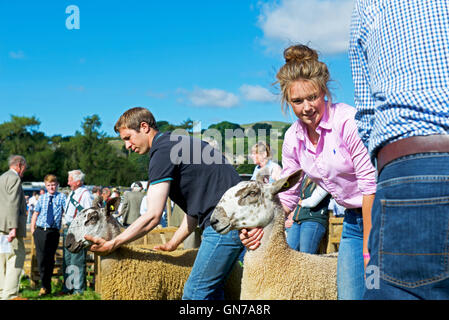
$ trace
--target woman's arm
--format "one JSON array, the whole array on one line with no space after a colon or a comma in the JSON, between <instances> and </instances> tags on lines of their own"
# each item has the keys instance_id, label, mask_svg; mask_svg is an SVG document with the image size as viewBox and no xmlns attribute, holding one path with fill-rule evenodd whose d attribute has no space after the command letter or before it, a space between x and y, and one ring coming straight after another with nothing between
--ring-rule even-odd
<instances>
[{"instance_id":1,"label":"woman's arm","mask_svg":"<svg viewBox=\"0 0 449 320\"><path fill-rule=\"evenodd\" d=\"M316 207L328 194L328 192L324 190L324 189L317 185L311 196L301 201L301 207L312 208Z\"/></svg>"},{"instance_id":2,"label":"woman's arm","mask_svg":"<svg viewBox=\"0 0 449 320\"><path fill-rule=\"evenodd\" d=\"M369 257L368 244L369 235L371 228L371 212L375 196L375 194L371 194L373 195L363 195L362 206L363 228L363 245L364 263L365 269L370 259Z\"/></svg>"}]
</instances>

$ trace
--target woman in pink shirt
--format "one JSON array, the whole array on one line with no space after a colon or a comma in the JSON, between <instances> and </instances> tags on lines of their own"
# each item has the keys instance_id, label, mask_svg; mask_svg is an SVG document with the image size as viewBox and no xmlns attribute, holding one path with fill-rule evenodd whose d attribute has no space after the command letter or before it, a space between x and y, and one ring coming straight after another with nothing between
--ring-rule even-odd
<instances>
[{"instance_id":1,"label":"woman in pink shirt","mask_svg":"<svg viewBox=\"0 0 449 320\"><path fill-rule=\"evenodd\" d=\"M339 250L337 277L338 299L361 299L365 288L364 275L364 263L368 263L368 237L371 226L371 209L376 189L375 169L371 164L367 150L359 137L354 117L356 112L355 108L342 103L332 104L328 83L330 78L327 66L318 59L318 54L314 50L302 45L288 47L284 52L286 63L278 72L277 77L282 93L282 103L285 108L291 107L298 119L286 132L282 151L282 164L283 170L281 176L285 176L301 169L316 183L333 196L336 202L346 208L342 234ZM300 192L300 182L289 190L278 195L287 216L293 211L298 204ZM261 230L248 232L243 230L240 237L243 243L250 249L258 246L257 236L262 234Z\"/></svg>"}]
</instances>

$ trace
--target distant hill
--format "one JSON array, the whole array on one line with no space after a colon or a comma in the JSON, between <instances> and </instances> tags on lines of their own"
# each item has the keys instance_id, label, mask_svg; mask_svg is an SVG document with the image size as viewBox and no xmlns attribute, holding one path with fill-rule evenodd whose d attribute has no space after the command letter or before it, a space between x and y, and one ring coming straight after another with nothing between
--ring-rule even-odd
<instances>
[{"instance_id":1,"label":"distant hill","mask_svg":"<svg viewBox=\"0 0 449 320\"><path fill-rule=\"evenodd\" d=\"M247 124L242 124L240 125L241 127L246 129L251 127L257 123L266 123L271 125L273 129L275 129L282 130L285 126L289 126L292 124L288 122L276 121L260 121L256 122Z\"/></svg>"},{"instance_id":2,"label":"distant hill","mask_svg":"<svg viewBox=\"0 0 449 320\"><path fill-rule=\"evenodd\" d=\"M256 122L247 124L240 124L241 128L247 129L251 127L257 123L266 123L271 125L272 129L276 129L280 131L286 126L290 126L292 124L291 123L279 121L260 121ZM107 142L112 145L119 152L124 145L124 142L119 138L115 138L117 139L112 139ZM273 152L277 152L277 146L272 146L273 150ZM282 140L280 140L281 142L282 144Z\"/></svg>"}]
</instances>

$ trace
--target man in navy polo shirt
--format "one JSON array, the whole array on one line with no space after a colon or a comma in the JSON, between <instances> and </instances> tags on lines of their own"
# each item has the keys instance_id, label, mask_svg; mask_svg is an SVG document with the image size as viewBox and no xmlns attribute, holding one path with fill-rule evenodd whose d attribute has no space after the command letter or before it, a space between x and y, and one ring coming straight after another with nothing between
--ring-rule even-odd
<instances>
[{"instance_id":1,"label":"man in navy polo shirt","mask_svg":"<svg viewBox=\"0 0 449 320\"><path fill-rule=\"evenodd\" d=\"M191 273L184 287L183 299L190 300L223 299L223 284L243 248L237 230L221 236L210 227L210 216L224 193L231 187L240 182L239 175L218 150L214 149L206 142L187 136L177 135L170 132L162 133L158 131L155 120L151 112L144 108L132 108L124 113L116 123L115 130L125 142L126 148L141 154L150 153L149 172L149 185L147 199L147 211L134 222L120 235L109 241L103 239L86 236L93 244L90 251L107 254L121 246L143 236L159 224L167 198L170 197L186 214L180 226L171 240L164 245L154 248L166 251L173 251L193 232L198 224L203 230L203 239Z\"/></svg>"}]
</instances>

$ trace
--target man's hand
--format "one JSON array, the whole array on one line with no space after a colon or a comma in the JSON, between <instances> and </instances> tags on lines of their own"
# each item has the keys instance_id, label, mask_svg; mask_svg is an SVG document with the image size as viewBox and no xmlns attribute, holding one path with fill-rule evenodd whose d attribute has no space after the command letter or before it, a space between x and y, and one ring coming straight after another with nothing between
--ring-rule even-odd
<instances>
[{"instance_id":1,"label":"man's hand","mask_svg":"<svg viewBox=\"0 0 449 320\"><path fill-rule=\"evenodd\" d=\"M15 237L16 239L16 228L12 228L14 229L11 229L8 235L8 239L7 237L8 242L12 242L14 239Z\"/></svg>"},{"instance_id":2,"label":"man's hand","mask_svg":"<svg viewBox=\"0 0 449 320\"><path fill-rule=\"evenodd\" d=\"M155 246L153 249L155 250L168 251L173 251L177 249L178 245L175 244L170 241L168 241L168 242L162 245Z\"/></svg>"},{"instance_id":3,"label":"man's hand","mask_svg":"<svg viewBox=\"0 0 449 320\"><path fill-rule=\"evenodd\" d=\"M89 250L100 255L107 255L111 253L111 252L115 250L114 246L114 242L113 240L107 241L104 239L99 237L95 237L88 235L87 234L84 238L89 241L93 243L90 248Z\"/></svg>"},{"instance_id":4,"label":"man's hand","mask_svg":"<svg viewBox=\"0 0 449 320\"><path fill-rule=\"evenodd\" d=\"M263 228L257 227L258 228L247 229L243 229L239 231L239 236L242 243L246 248L250 250L254 250L258 248L260 245L260 241L263 236Z\"/></svg>"}]
</instances>

